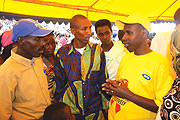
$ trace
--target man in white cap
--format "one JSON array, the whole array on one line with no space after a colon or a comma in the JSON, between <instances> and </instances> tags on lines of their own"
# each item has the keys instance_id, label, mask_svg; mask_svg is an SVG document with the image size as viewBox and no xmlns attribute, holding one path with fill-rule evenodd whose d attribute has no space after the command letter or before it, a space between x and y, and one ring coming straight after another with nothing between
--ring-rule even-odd
<instances>
[{"instance_id":1,"label":"man in white cap","mask_svg":"<svg viewBox=\"0 0 180 120\"><path fill-rule=\"evenodd\" d=\"M42 60L40 56L43 52L44 44L43 37L53 32L52 30L48 30L41 27L39 23L31 19L22 19L16 23L13 28L12 33L13 34L12 38L15 43L17 40L17 47L11 51L11 55L6 61L0 68L0 120L10 120L8 119L16 120L20 120L41 119L44 111L47 106L51 104L49 95L46 75L44 73Z\"/></svg>"},{"instance_id":2,"label":"man in white cap","mask_svg":"<svg viewBox=\"0 0 180 120\"><path fill-rule=\"evenodd\" d=\"M171 87L173 81L172 74L172 70L170 67L170 65L165 57L156 52L151 50L148 46L147 41L148 35L150 31L150 22L147 17L141 14L136 13L129 16L123 21L116 21L116 25L119 29L123 29L125 33L122 39L123 43L127 49L133 52L127 54L123 57L119 67L118 73L115 81L108 79L107 83L103 84L103 88L107 93L112 95L109 106L109 110L108 119L111 120L127 120L131 119L136 120L144 120L146 119L151 120L155 119L159 104L162 102L162 98Z\"/></svg>"}]
</instances>

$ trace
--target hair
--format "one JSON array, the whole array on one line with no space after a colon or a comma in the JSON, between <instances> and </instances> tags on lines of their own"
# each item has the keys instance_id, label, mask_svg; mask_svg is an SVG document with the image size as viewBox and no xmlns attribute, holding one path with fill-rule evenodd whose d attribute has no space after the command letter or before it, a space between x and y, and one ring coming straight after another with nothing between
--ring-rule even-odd
<instances>
[{"instance_id":1,"label":"hair","mask_svg":"<svg viewBox=\"0 0 180 120\"><path fill-rule=\"evenodd\" d=\"M177 25L180 24L180 8L178 9L177 9L174 15L174 19Z\"/></svg>"},{"instance_id":2,"label":"hair","mask_svg":"<svg viewBox=\"0 0 180 120\"><path fill-rule=\"evenodd\" d=\"M55 103L50 105L45 109L44 113L43 120L60 120L60 119L62 120L66 120L68 116L67 117L67 113L64 113L64 110L67 105L68 104L66 104L62 102L57 102L59 103Z\"/></svg>"},{"instance_id":3,"label":"hair","mask_svg":"<svg viewBox=\"0 0 180 120\"><path fill-rule=\"evenodd\" d=\"M12 44L9 45L6 46L6 48L5 46L1 55L1 59L2 57L3 61L6 61L11 55Z\"/></svg>"},{"instance_id":4,"label":"hair","mask_svg":"<svg viewBox=\"0 0 180 120\"><path fill-rule=\"evenodd\" d=\"M112 33L112 26L110 21L106 19L100 19L102 20L98 20L95 24L95 30L97 34L97 28L100 27L104 26L108 26Z\"/></svg>"},{"instance_id":5,"label":"hair","mask_svg":"<svg viewBox=\"0 0 180 120\"><path fill-rule=\"evenodd\" d=\"M70 21L70 28L75 28L76 26L77 20L80 19L86 19L88 18L82 15L78 14L78 15L73 16Z\"/></svg>"}]
</instances>

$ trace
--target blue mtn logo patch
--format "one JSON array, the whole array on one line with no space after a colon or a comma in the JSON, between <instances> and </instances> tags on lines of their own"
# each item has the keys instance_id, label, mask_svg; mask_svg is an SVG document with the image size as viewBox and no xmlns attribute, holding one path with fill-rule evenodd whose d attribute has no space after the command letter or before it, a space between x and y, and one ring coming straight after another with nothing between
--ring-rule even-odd
<instances>
[{"instance_id":1,"label":"blue mtn logo patch","mask_svg":"<svg viewBox=\"0 0 180 120\"><path fill-rule=\"evenodd\" d=\"M142 74L143 77L147 80L151 80L151 77L146 74Z\"/></svg>"}]
</instances>

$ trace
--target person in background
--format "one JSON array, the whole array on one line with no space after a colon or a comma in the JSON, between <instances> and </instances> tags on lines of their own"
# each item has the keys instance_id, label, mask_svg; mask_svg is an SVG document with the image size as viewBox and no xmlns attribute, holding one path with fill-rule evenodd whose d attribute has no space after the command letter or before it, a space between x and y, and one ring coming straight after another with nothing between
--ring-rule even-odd
<instances>
[{"instance_id":1,"label":"person in background","mask_svg":"<svg viewBox=\"0 0 180 120\"><path fill-rule=\"evenodd\" d=\"M66 45L68 41L65 35L66 34L62 34L61 33L60 42L62 45L62 46Z\"/></svg>"},{"instance_id":2,"label":"person in background","mask_svg":"<svg viewBox=\"0 0 180 120\"><path fill-rule=\"evenodd\" d=\"M70 109L69 105L66 104L62 102L59 102L52 104L47 107L44 112L43 119L44 120L76 120L74 115L71 113L71 109Z\"/></svg>"},{"instance_id":3,"label":"person in background","mask_svg":"<svg viewBox=\"0 0 180 120\"><path fill-rule=\"evenodd\" d=\"M100 41L97 39L94 32L92 32L91 35L89 42L95 43L99 44Z\"/></svg>"},{"instance_id":4,"label":"person in background","mask_svg":"<svg viewBox=\"0 0 180 120\"><path fill-rule=\"evenodd\" d=\"M180 65L179 67L180 61L180 28L180 23L176 28L172 34L171 40L170 43L170 52L173 58L173 66L176 72L178 77L175 79L173 84L171 90L167 92L167 93L163 98L163 102L160 104L158 113L156 119L157 120L179 120L180 118L180 96Z\"/></svg>"},{"instance_id":5,"label":"person in background","mask_svg":"<svg viewBox=\"0 0 180 120\"><path fill-rule=\"evenodd\" d=\"M0 67L0 120L10 120L8 119L17 120L21 119L24 120L37 119L37 120L42 118L45 108L51 104L50 96L49 94L46 75L44 73L42 60L40 56L42 55L44 48L44 42L43 37L53 32L53 30L49 30L45 29L36 21L32 19L20 19L13 27L12 31L13 37L12 35L13 42L17 42L17 47L11 50L11 55Z\"/></svg>"},{"instance_id":6,"label":"person in background","mask_svg":"<svg viewBox=\"0 0 180 120\"><path fill-rule=\"evenodd\" d=\"M155 51L153 51L149 48L147 43L148 35L151 29L149 20L144 14L134 13L126 18L124 21L117 20L116 25L119 29L123 29L125 33L122 39L123 44L125 45L127 49L134 52L126 54L122 59L119 68L117 76L116 81L107 79L107 83L103 84L103 88L108 94L112 95L109 106L108 116L108 120L127 120L131 119L136 120L153 120L155 119L159 104L162 102L162 98L167 92L171 87L172 82L173 84L172 70L168 61L165 57Z\"/></svg>"},{"instance_id":7,"label":"person in background","mask_svg":"<svg viewBox=\"0 0 180 120\"><path fill-rule=\"evenodd\" d=\"M101 42L101 46L103 49L105 53L106 60L106 64L109 77L109 79L115 80L118 71L118 67L122 58L128 51L124 46L121 41L114 41L111 39L112 31L112 26L109 20L105 19L100 19L102 20L98 20L95 24L95 29L97 36L100 40Z\"/></svg>"},{"instance_id":8,"label":"person in background","mask_svg":"<svg viewBox=\"0 0 180 120\"><path fill-rule=\"evenodd\" d=\"M171 65L172 61L172 55L170 53L170 46L171 34L173 33L174 29L173 30L166 32L164 32L156 34L154 38L152 39L150 49L151 49L158 52L159 53L166 57L170 63L172 68L173 68L172 63ZM176 24L177 27L180 23L180 8L178 8L174 14L174 20ZM175 78L177 76L175 71L174 70L174 74Z\"/></svg>"},{"instance_id":9,"label":"person in background","mask_svg":"<svg viewBox=\"0 0 180 120\"><path fill-rule=\"evenodd\" d=\"M3 48L3 52L2 53L0 56L0 65L2 65L6 60L7 59L11 56L11 49L17 46L17 44L15 41L13 44L12 37L12 31L6 31L2 34L2 38L0 43Z\"/></svg>"},{"instance_id":10,"label":"person in background","mask_svg":"<svg viewBox=\"0 0 180 120\"><path fill-rule=\"evenodd\" d=\"M50 93L50 95L52 102L54 101L53 98L53 84L54 86L53 77L55 76L53 70L54 65L54 61L55 53L54 53L56 45L55 41L55 37L53 33L52 33L44 37L43 38L45 43L44 50L42 56L43 66L47 77L48 85L48 89Z\"/></svg>"},{"instance_id":11,"label":"person in background","mask_svg":"<svg viewBox=\"0 0 180 120\"><path fill-rule=\"evenodd\" d=\"M56 83L56 90L54 96L57 102L61 101L64 102L70 106L72 114L74 114L77 120L104 120L104 117L102 111L104 108L107 112L108 107L109 99L107 95L102 89L102 84L105 83L107 77L105 57L104 53L100 45L91 43L89 41L91 33L91 27L92 25L88 18L82 15L76 15L71 18L70 23L71 32L75 37L70 44L67 44L61 47L56 54L54 68L55 75L54 79Z\"/></svg>"}]
</instances>

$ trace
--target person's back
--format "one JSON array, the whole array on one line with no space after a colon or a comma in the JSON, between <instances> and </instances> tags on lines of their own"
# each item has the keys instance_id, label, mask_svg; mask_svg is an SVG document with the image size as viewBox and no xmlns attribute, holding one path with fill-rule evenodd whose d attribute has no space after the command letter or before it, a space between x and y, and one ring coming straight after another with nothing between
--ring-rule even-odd
<instances>
[{"instance_id":1,"label":"person's back","mask_svg":"<svg viewBox=\"0 0 180 120\"><path fill-rule=\"evenodd\" d=\"M170 53L170 43L171 35L174 30L171 30L173 31L159 33L155 35L155 36L152 40L150 48L151 49L159 53L167 58L170 63L172 62L172 57Z\"/></svg>"}]
</instances>

